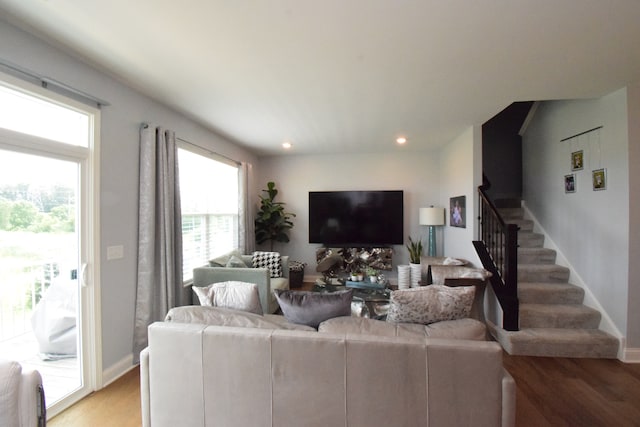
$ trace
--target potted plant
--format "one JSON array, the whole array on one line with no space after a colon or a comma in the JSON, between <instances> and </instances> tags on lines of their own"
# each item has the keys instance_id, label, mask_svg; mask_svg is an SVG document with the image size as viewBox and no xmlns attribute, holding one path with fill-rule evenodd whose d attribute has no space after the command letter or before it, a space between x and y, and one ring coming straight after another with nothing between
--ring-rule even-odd
<instances>
[{"instance_id":1,"label":"potted plant","mask_svg":"<svg viewBox=\"0 0 640 427\"><path fill-rule=\"evenodd\" d=\"M278 191L275 187L275 182L268 182L266 190L261 190L267 195L261 195L260 207L256 218L254 222L255 226L255 235L257 244L261 244L270 241L270 250L273 251L273 246L275 241L285 243L289 242L288 232L293 226L291 219L297 215L285 211L285 203L275 201Z\"/></svg>"},{"instance_id":2,"label":"potted plant","mask_svg":"<svg viewBox=\"0 0 640 427\"><path fill-rule=\"evenodd\" d=\"M423 249L421 240L414 242L409 235L409 242L406 246L409 252L410 259L410 263L419 264Z\"/></svg>"},{"instance_id":3,"label":"potted plant","mask_svg":"<svg viewBox=\"0 0 640 427\"><path fill-rule=\"evenodd\" d=\"M423 248L422 243L420 239L414 242L409 235L409 242L406 246L409 252L410 260L410 271L411 269L410 277L411 287L416 287L420 286L421 278L421 267L420 262Z\"/></svg>"},{"instance_id":4,"label":"potted plant","mask_svg":"<svg viewBox=\"0 0 640 427\"><path fill-rule=\"evenodd\" d=\"M377 278L378 272L377 270L370 266L368 266L365 271L366 275L368 276L371 283L375 283L377 282Z\"/></svg>"}]
</instances>

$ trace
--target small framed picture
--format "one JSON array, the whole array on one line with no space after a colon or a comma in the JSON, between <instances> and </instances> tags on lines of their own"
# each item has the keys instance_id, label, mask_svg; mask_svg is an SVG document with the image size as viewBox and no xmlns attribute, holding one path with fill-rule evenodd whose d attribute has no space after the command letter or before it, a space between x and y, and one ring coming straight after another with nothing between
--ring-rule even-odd
<instances>
[{"instance_id":1,"label":"small framed picture","mask_svg":"<svg viewBox=\"0 0 640 427\"><path fill-rule=\"evenodd\" d=\"M604 190L606 189L606 169L602 168L602 169L593 170L592 173L593 190L595 191Z\"/></svg>"},{"instance_id":2,"label":"small framed picture","mask_svg":"<svg viewBox=\"0 0 640 427\"><path fill-rule=\"evenodd\" d=\"M565 193L575 193L576 191L576 178L575 174L569 174L564 176L564 181Z\"/></svg>"},{"instance_id":3,"label":"small framed picture","mask_svg":"<svg viewBox=\"0 0 640 427\"><path fill-rule=\"evenodd\" d=\"M466 228L466 196L459 196L450 198L450 226L455 227Z\"/></svg>"},{"instance_id":4,"label":"small framed picture","mask_svg":"<svg viewBox=\"0 0 640 427\"><path fill-rule=\"evenodd\" d=\"M578 170L582 170L584 166L584 155L583 150L579 150L571 153L571 170L574 171Z\"/></svg>"}]
</instances>

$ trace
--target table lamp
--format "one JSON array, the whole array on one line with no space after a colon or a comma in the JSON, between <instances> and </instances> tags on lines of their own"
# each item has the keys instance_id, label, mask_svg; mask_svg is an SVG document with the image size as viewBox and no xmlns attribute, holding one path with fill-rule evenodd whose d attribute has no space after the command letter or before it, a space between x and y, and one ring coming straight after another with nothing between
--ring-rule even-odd
<instances>
[{"instance_id":1,"label":"table lamp","mask_svg":"<svg viewBox=\"0 0 640 427\"><path fill-rule=\"evenodd\" d=\"M444 225L444 208L438 208L431 206L431 207L419 209L419 224L429 226L428 256L436 257L436 245L435 226Z\"/></svg>"}]
</instances>

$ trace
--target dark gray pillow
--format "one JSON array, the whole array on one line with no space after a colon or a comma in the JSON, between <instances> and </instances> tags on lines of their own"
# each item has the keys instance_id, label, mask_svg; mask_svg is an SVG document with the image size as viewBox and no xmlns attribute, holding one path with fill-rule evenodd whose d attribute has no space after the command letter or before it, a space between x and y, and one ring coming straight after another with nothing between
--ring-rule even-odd
<instances>
[{"instance_id":1,"label":"dark gray pillow","mask_svg":"<svg viewBox=\"0 0 640 427\"><path fill-rule=\"evenodd\" d=\"M351 289L329 293L321 293L309 291L303 291L281 290L276 289L274 292L284 316L289 322L306 325L317 328L319 324L326 320L337 317L351 315L351 305L353 290Z\"/></svg>"}]
</instances>

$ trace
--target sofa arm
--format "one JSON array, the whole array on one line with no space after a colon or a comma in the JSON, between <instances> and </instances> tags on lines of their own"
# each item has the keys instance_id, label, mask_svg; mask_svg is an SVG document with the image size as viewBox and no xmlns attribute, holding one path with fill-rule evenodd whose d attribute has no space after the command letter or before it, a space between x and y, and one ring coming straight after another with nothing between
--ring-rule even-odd
<instances>
[{"instance_id":1,"label":"sofa arm","mask_svg":"<svg viewBox=\"0 0 640 427\"><path fill-rule=\"evenodd\" d=\"M269 305L269 296L271 292L270 283L269 270L265 268L238 268L216 267L198 267L193 270L193 286L197 286L201 287L216 283L228 281L238 281L252 283L256 284L259 292L260 302L262 306L263 312L267 312ZM197 299L194 299L194 303L197 303Z\"/></svg>"},{"instance_id":2,"label":"sofa arm","mask_svg":"<svg viewBox=\"0 0 640 427\"><path fill-rule=\"evenodd\" d=\"M513 378L506 369L503 370L502 387L502 427L512 427L516 425L516 385Z\"/></svg>"},{"instance_id":3,"label":"sofa arm","mask_svg":"<svg viewBox=\"0 0 640 427\"><path fill-rule=\"evenodd\" d=\"M147 347L140 352L140 379L141 401L142 427L150 427L150 393L149 370L149 348Z\"/></svg>"}]
</instances>

